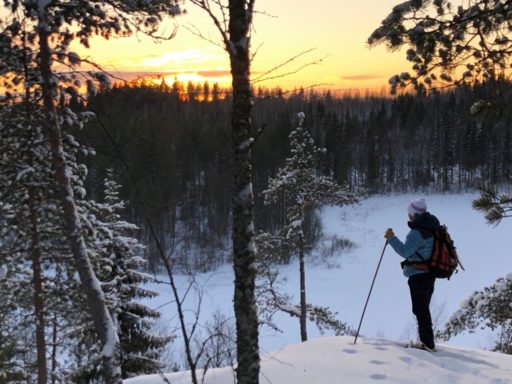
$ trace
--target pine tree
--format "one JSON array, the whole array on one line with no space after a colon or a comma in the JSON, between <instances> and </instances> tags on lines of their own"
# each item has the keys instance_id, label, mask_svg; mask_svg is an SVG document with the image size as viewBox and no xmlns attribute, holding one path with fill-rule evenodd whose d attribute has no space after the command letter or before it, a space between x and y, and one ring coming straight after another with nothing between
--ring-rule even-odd
<instances>
[{"instance_id":1,"label":"pine tree","mask_svg":"<svg viewBox=\"0 0 512 384\"><path fill-rule=\"evenodd\" d=\"M294 304L292 295L281 293L282 280L280 278L278 269L276 266L276 261L282 258L282 253L286 247L283 244L283 238L279 235L274 235L264 232L260 232L256 238L256 245L258 249L258 276L256 288L258 304L259 318L261 323L275 331L281 331L272 319L277 312L283 312L293 317L300 318L301 313L301 309L300 305ZM327 330L331 331L337 335L344 335L353 333L351 327L336 318L337 313L331 311L328 307L324 307L312 304L307 304L306 309L309 320L316 324L321 333Z\"/></svg>"},{"instance_id":2,"label":"pine tree","mask_svg":"<svg viewBox=\"0 0 512 384\"><path fill-rule=\"evenodd\" d=\"M19 358L17 348L17 340L12 338L13 333L9 332L11 328L6 326L4 322L0 320L0 382L5 383L24 382L27 378L24 373L22 360L21 362Z\"/></svg>"},{"instance_id":3,"label":"pine tree","mask_svg":"<svg viewBox=\"0 0 512 384\"><path fill-rule=\"evenodd\" d=\"M492 107L503 110L509 106L504 96L508 93L505 89L509 88L507 79L510 64L512 41L507 35L512 7L512 0L493 0L487 1L471 0L454 8L452 2L439 0L433 1L412 0L404 2L394 7L392 11L368 39L368 43L373 46L383 43L392 50L407 46L406 58L412 63L414 74L405 73L394 75L389 81L393 91L412 84L416 90L438 89L453 85L474 84L485 84L493 93L473 103L469 111L474 115L481 115ZM488 191L483 191L480 199L475 200L475 204L487 212L492 221L498 222L510 208L509 197L503 195L498 199L495 192L493 197ZM496 166L496 151L486 146L480 146L478 156L489 150L489 155L483 160L491 169L491 179L494 175ZM487 132L488 137L495 136ZM482 118L488 119L489 115Z\"/></svg>"},{"instance_id":4,"label":"pine tree","mask_svg":"<svg viewBox=\"0 0 512 384\"><path fill-rule=\"evenodd\" d=\"M120 200L119 193L120 186L116 183L113 170L109 168L105 182L105 201L100 206L101 216L104 221L104 238L101 245L101 254L104 272L99 275L106 294L107 304L111 312L116 313L119 332L122 359L121 364L124 379L141 374L159 372L164 365L160 358L163 350L172 337L157 336L151 332L155 321L160 317L160 313L141 303L141 299L154 298L158 293L145 289L142 285L153 280L150 276L142 272L146 262L142 257L143 247L133 235L139 229L134 225L121 220L121 214L125 207L125 202Z\"/></svg>"},{"instance_id":5,"label":"pine tree","mask_svg":"<svg viewBox=\"0 0 512 384\"><path fill-rule=\"evenodd\" d=\"M473 201L473 208L484 213L486 219L489 224L498 225L502 219L512 216L512 195L508 193L500 193L495 189L497 188L487 187L482 188L480 197Z\"/></svg>"},{"instance_id":6,"label":"pine tree","mask_svg":"<svg viewBox=\"0 0 512 384\"><path fill-rule=\"evenodd\" d=\"M119 198L119 187L114 178L114 172L109 168L105 181L104 202L100 203L90 200L84 203L82 220L86 229L84 235L88 248L92 265L105 293L105 302L115 324L120 341L121 368L123 379L141 374L159 372L163 366L160 356L171 337L160 336L152 333L153 321L159 318L160 313L141 303L140 299L156 297L157 293L145 289L142 285L153 279L142 271L146 262L142 257L144 248L133 235L139 228L121 219L121 215L126 203ZM73 345L72 350L73 361L70 371L73 382L80 383L95 382L100 375L101 359L100 361L101 344L95 336L94 328L89 315L80 327L75 327L72 333L79 342Z\"/></svg>"},{"instance_id":7,"label":"pine tree","mask_svg":"<svg viewBox=\"0 0 512 384\"><path fill-rule=\"evenodd\" d=\"M15 100L19 87L29 92L31 88L38 92L43 108L44 118L41 122L51 148L54 181L57 186L68 240L75 263L97 332L103 344L103 376L108 383L121 383L121 373L118 360L119 342L112 319L105 305L103 293L93 272L82 232L79 209L76 203L64 146L66 135L63 131L63 122L57 111L57 103L66 98L66 93L77 94L80 84L76 68L82 61L76 53L70 52L69 48L72 41L77 40L88 48L90 36L97 34L107 38L119 35L130 35L135 30L155 36L163 14L173 15L179 12L175 1L127 2L123 1L103 2L76 1L71 4L42 0L21 2L5 2L4 6L9 9L8 17L4 20L0 51L2 66L2 74L7 81L7 88L12 91L7 97ZM106 75L100 73L86 80L89 92L96 92L94 79L104 84L109 81ZM70 74L54 70L57 63L72 70ZM34 78L28 76L27 67L33 68L36 73ZM11 55L20 52L21 56Z\"/></svg>"},{"instance_id":8,"label":"pine tree","mask_svg":"<svg viewBox=\"0 0 512 384\"><path fill-rule=\"evenodd\" d=\"M285 239L293 245L293 249L299 254L300 274L300 330L302 342L307 340L307 331L306 327L307 311L305 277L305 254L306 246L305 242L304 221L307 210L315 209L322 204L328 204L345 205L357 202L357 197L345 187L340 186L330 177L318 175L315 164L315 157L324 153L324 149L316 147L308 131L303 126L305 116L302 112L297 115L299 121L297 127L289 134L290 144L290 154L287 158L285 166L279 170L275 178L269 180L268 189L262 192L266 204L271 204L283 199L287 208L286 215L287 222L283 230Z\"/></svg>"},{"instance_id":9,"label":"pine tree","mask_svg":"<svg viewBox=\"0 0 512 384\"><path fill-rule=\"evenodd\" d=\"M499 333L495 346L495 350L512 355L512 308L511 304L512 290L512 273L496 280L494 284L479 291L474 292L451 317L440 336L447 339L464 331L471 331L482 325L493 330L498 329ZM498 225L503 218L509 217L512 210L512 196L507 193L499 193L493 188L484 188L481 192L481 196L472 203L474 208L485 213L485 217L489 224Z\"/></svg>"},{"instance_id":10,"label":"pine tree","mask_svg":"<svg viewBox=\"0 0 512 384\"><path fill-rule=\"evenodd\" d=\"M506 78L509 66L512 41L507 35L512 7L512 0L491 0L487 1L471 0L458 5L456 10L451 1L441 0L428 1L422 0L409 0L394 6L392 12L381 22L381 26L374 31L368 39L369 46L373 46L383 43L392 51L407 46L406 57L412 64L413 74L406 72L392 76L389 81L393 91L411 84L418 90L441 88L456 84L492 81L499 78Z\"/></svg>"},{"instance_id":11,"label":"pine tree","mask_svg":"<svg viewBox=\"0 0 512 384\"><path fill-rule=\"evenodd\" d=\"M2 170L0 174L0 198L2 202L4 219L0 225L4 240L0 246L2 257L2 267L8 271L0 289L5 293L6 310L16 312L15 308L19 308L18 319L21 328L26 332L34 332L37 352L36 356L37 376L39 383L46 383L47 373L45 330L45 310L42 267L45 262L43 258L45 250L44 237L48 228L47 222L41 219L41 210L47 202L44 189L47 172L43 172L45 155L41 156L41 147L42 137L40 127L41 110L34 110L29 122L22 104L2 107L0 113L3 123L0 128L2 157L0 161ZM10 320L14 320L13 314L9 314ZM23 349L23 342L19 341L19 345Z\"/></svg>"},{"instance_id":12,"label":"pine tree","mask_svg":"<svg viewBox=\"0 0 512 384\"><path fill-rule=\"evenodd\" d=\"M82 295L74 274L76 270L65 235L63 215L59 208L52 172L50 149L43 133L42 122L44 115L41 109L34 105L30 107L30 118L25 111L26 103L16 103L1 107L0 113L3 123L0 128L1 142L0 200L2 204L2 215L4 219L0 223L0 231L4 240L0 245L1 265L7 272L0 286L6 300L5 308L11 321L19 323L19 332L27 334L36 333L37 363L31 358L32 341L19 337L17 349L28 351L27 357L23 359L28 364L25 368L27 375L37 376L38 383L46 383L49 379L50 365L47 360L47 356L56 356L58 348L64 348L64 326L83 323L83 302L79 299ZM63 140L67 155L68 170L79 211L83 212L86 206L82 200L85 196L84 181L86 174L86 168L77 162L77 154L86 155L91 151L77 143L71 135L65 134ZM65 108L58 114L64 127L83 124L82 118ZM64 374L65 368L57 364L55 357L51 362L51 379ZM48 341L51 333L53 344ZM37 373L31 370L37 365ZM52 328L49 319L54 319Z\"/></svg>"},{"instance_id":13,"label":"pine tree","mask_svg":"<svg viewBox=\"0 0 512 384\"><path fill-rule=\"evenodd\" d=\"M463 302L460 309L455 312L444 327L444 329L439 336L447 340L449 338L465 331L472 331L479 327L487 327L493 330L498 330L498 337L494 349L503 353L512 354L512 308L510 305L510 297L512 297L512 273L506 277L497 279L494 284L479 291L474 292L470 297Z\"/></svg>"}]
</instances>

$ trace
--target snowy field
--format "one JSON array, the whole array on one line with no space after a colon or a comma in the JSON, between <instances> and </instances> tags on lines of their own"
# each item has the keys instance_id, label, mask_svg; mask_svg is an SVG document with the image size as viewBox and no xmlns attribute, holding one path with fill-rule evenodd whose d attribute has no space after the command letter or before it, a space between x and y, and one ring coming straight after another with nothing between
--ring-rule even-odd
<instances>
[{"instance_id":1,"label":"snowy field","mask_svg":"<svg viewBox=\"0 0 512 384\"><path fill-rule=\"evenodd\" d=\"M320 263L318 255L313 254L306 268L307 301L312 303L328 307L338 313L338 318L357 328L374 273L385 242L383 235L386 228L391 227L399 238L403 240L408 231L406 206L410 200L422 195L397 195L370 198L350 207L327 207L322 210L323 229L327 238L332 234L351 240L357 245L353 249L334 255L327 263ZM505 276L512 271L512 261L510 249L512 242L512 219L506 219L496 227L488 226L481 214L471 209L471 201L479 195L475 193L458 195L426 195L428 210L439 218L440 222L446 224L456 244L462 262L466 270L454 275L450 281L437 280L431 308L436 325L440 326L474 290L479 290L491 284L499 277ZM415 320L411 312L408 287L399 265L401 258L388 245L362 325L361 334L365 337L374 339L403 340L416 340ZM232 315L233 276L230 265L212 273L198 276L205 293L201 308L201 319L203 323L210 320L212 313L218 310L227 315ZM299 347L286 347L300 342L299 321L283 314L275 316L275 322L284 332L279 334L265 328L260 335L260 348L263 353L292 350ZM492 346L493 335L487 330L480 330L473 334L464 334L451 339L445 346L487 349ZM166 321L175 322L177 317L166 285L155 285L150 287L161 292L161 296L148 303L154 307L159 307ZM286 291L293 295L297 303L299 296L299 273L298 262L280 268L281 277L286 279ZM321 335L314 324L308 323L308 336L310 340L329 335ZM192 310L196 307L196 297L190 294L185 306ZM337 343L349 343L343 337L340 341L326 339L326 349ZM378 361L383 360L382 356L370 355L366 357ZM182 350L178 339L174 348L175 352ZM185 279L178 277L181 286L185 287ZM375 349L364 343L360 348ZM319 348L314 342L310 348ZM340 346L338 352L347 347ZM495 381L503 384L509 381ZM321 352L327 356L331 352ZM396 383L407 381L392 381Z\"/></svg>"},{"instance_id":2,"label":"snowy field","mask_svg":"<svg viewBox=\"0 0 512 384\"><path fill-rule=\"evenodd\" d=\"M378 383L399 384L512 384L512 356L479 350L456 347L441 346L438 352L432 353L415 349L406 349L386 340L366 338L359 339L357 344L353 345L353 337L326 337L288 346L281 350L263 356L261 363L260 384L338 384L342 383L359 384L374 384ZM234 383L234 372L230 367L208 370L204 379L204 384L223 384ZM124 384L165 384L160 375L149 375L141 377L125 380ZM170 383L177 384L190 384L190 376L187 371L166 375ZM204 378L200 375L199 380Z\"/></svg>"}]
</instances>

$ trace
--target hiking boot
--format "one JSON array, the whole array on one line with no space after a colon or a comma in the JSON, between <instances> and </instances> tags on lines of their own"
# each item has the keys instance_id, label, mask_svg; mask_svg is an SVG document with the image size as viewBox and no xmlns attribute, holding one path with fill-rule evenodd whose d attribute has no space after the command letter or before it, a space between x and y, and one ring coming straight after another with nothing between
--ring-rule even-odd
<instances>
[{"instance_id":1,"label":"hiking boot","mask_svg":"<svg viewBox=\"0 0 512 384\"><path fill-rule=\"evenodd\" d=\"M436 350L435 346L430 347L424 344L425 343L420 343L422 344L422 348L420 349L423 349L429 352L436 352Z\"/></svg>"},{"instance_id":2,"label":"hiking boot","mask_svg":"<svg viewBox=\"0 0 512 384\"><path fill-rule=\"evenodd\" d=\"M415 341L417 342L410 341L409 343L404 346L407 348L414 348L428 351L429 352L436 352L435 346L431 348L432 347L429 347L422 342L420 341Z\"/></svg>"}]
</instances>

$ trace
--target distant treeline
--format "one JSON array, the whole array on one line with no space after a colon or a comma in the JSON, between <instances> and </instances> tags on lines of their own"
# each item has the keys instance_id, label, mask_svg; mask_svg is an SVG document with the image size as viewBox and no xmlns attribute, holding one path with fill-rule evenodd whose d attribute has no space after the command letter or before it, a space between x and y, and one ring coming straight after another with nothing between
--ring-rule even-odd
<instances>
[{"instance_id":1,"label":"distant treeline","mask_svg":"<svg viewBox=\"0 0 512 384\"><path fill-rule=\"evenodd\" d=\"M299 90L286 94L279 90L255 89L255 106L252 120L256 142L253 148L254 161L255 223L257 228L270 231L281 226L284 219L285 207L264 207L259 193L267 187L268 178L274 176L288 154L288 134L296 122L296 113L303 111L306 115L305 126L310 130L317 144L328 149L318 165L318 173L328 174L358 193L377 193L423 191L463 191L483 182L494 184L508 182L512 169L512 109L506 107L512 103L511 84L501 83L490 86L464 87L429 96L404 94L393 98L379 96L335 97L330 93ZM167 253L189 264L210 268L228 259L231 193L230 114L230 92L207 84L186 86L176 83L172 85L121 87L105 90L90 100L88 107L98 114L99 120L91 123L76 135L96 150L97 155L89 166L88 190L94 197L108 167L115 169L123 186L123 198L129 202L129 219L139 224L146 240L150 238L146 215L150 218L155 231ZM149 258L154 254L154 242L147 241ZM187 254L195 254L193 261Z\"/></svg>"}]
</instances>

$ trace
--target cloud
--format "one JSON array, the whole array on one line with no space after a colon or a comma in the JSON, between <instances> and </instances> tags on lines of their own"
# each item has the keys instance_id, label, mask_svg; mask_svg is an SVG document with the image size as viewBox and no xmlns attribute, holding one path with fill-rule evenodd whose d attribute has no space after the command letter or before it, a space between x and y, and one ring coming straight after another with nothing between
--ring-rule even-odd
<instances>
[{"instance_id":1,"label":"cloud","mask_svg":"<svg viewBox=\"0 0 512 384\"><path fill-rule=\"evenodd\" d=\"M356 81L360 81L371 80L380 79L384 77L385 76L380 75L366 74L361 74L361 75L341 76L339 77L343 80Z\"/></svg>"},{"instance_id":2,"label":"cloud","mask_svg":"<svg viewBox=\"0 0 512 384\"><path fill-rule=\"evenodd\" d=\"M231 76L231 72L228 70L208 70L204 71L197 71L197 75L207 78L219 78Z\"/></svg>"},{"instance_id":3,"label":"cloud","mask_svg":"<svg viewBox=\"0 0 512 384\"><path fill-rule=\"evenodd\" d=\"M144 78L148 80L155 79L153 80L164 78L168 84L172 83L176 77L179 81L183 83L190 81L194 83L201 83L207 80L214 82L224 83L230 80L230 70L184 70L182 71L115 71L114 75L127 81L132 81Z\"/></svg>"},{"instance_id":4,"label":"cloud","mask_svg":"<svg viewBox=\"0 0 512 384\"><path fill-rule=\"evenodd\" d=\"M163 68L170 65L176 66L180 66L198 64L220 60L220 56L215 52L210 49L188 49L181 51L174 51L165 53L161 55L155 55L147 56L141 59L140 63L141 67L152 68L158 67Z\"/></svg>"}]
</instances>

